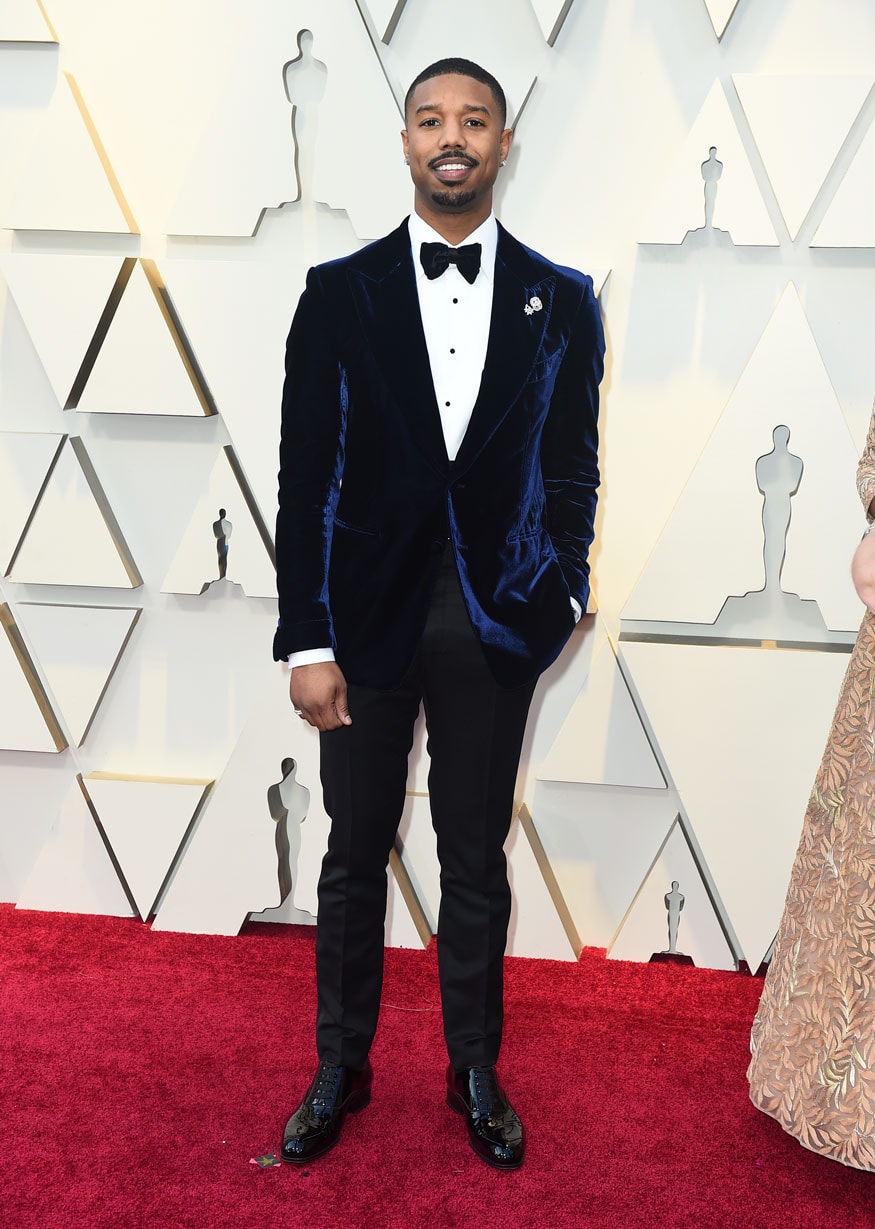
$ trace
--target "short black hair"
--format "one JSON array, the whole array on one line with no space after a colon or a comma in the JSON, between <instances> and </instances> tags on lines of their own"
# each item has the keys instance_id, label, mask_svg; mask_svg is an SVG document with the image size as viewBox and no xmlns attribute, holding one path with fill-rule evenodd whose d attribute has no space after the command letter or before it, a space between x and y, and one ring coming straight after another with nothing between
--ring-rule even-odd
<instances>
[{"instance_id":1,"label":"short black hair","mask_svg":"<svg viewBox=\"0 0 875 1229\"><path fill-rule=\"evenodd\" d=\"M448 57L435 62L420 72L410 85L406 95L404 105L405 119L414 90L422 83L442 75L454 74L469 77L487 86L490 90L497 105L501 119L501 127L505 127L507 116L507 106L505 94L498 80L490 73L479 65L467 59L459 57Z\"/></svg>"}]
</instances>

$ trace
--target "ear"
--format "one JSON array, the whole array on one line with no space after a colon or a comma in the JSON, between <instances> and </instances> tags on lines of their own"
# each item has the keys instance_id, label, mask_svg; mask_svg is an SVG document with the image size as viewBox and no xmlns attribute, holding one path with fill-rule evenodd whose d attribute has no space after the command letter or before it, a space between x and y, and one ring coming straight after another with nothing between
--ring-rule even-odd
<instances>
[{"instance_id":1,"label":"ear","mask_svg":"<svg viewBox=\"0 0 875 1229\"><path fill-rule=\"evenodd\" d=\"M506 160L513 138L513 130L509 129L505 129L500 136L499 142L500 156L502 160Z\"/></svg>"},{"instance_id":2,"label":"ear","mask_svg":"<svg viewBox=\"0 0 875 1229\"><path fill-rule=\"evenodd\" d=\"M401 134L403 154L406 160L409 156L409 144L407 130L402 128Z\"/></svg>"}]
</instances>

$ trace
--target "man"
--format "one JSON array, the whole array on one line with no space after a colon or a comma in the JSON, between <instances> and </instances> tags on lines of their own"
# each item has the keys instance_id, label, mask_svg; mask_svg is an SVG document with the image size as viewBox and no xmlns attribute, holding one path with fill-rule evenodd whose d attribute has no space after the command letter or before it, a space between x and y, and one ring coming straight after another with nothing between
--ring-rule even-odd
<instances>
[{"instance_id":1,"label":"man","mask_svg":"<svg viewBox=\"0 0 875 1229\"><path fill-rule=\"evenodd\" d=\"M504 94L495 78L472 62L451 58L424 69L408 91L402 144L414 185L414 214L389 236L346 258L311 269L289 336L283 410L277 550L280 620L273 652L292 664L290 694L296 712L320 731L321 776L331 832L319 884L317 959L319 1070L286 1127L281 1156L291 1162L308 1163L336 1143L346 1114L370 1101L369 1049L376 1027L381 990L387 864L404 803L408 760L420 700L425 708L430 758L429 793L442 875L437 944L444 1030L449 1056L446 1103L466 1117L469 1140L480 1157L499 1169L515 1169L523 1160L523 1131L496 1075L503 1014L502 964L511 905L504 851L527 712L537 677L558 655L588 599L588 564L598 481L596 418L605 341L590 278L548 262L513 239L492 217L493 186L511 145Z\"/></svg>"}]
</instances>

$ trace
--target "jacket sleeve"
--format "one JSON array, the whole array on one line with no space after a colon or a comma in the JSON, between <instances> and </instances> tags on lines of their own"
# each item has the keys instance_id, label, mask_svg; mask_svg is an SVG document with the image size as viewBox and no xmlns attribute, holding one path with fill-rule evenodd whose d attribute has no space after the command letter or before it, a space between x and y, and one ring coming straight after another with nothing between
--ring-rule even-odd
<instances>
[{"instance_id":1,"label":"jacket sleeve","mask_svg":"<svg viewBox=\"0 0 875 1229\"><path fill-rule=\"evenodd\" d=\"M594 522L599 482L598 451L599 384L603 375L605 343L599 308L590 277L586 277L583 290L554 388L541 445L541 467L546 499L546 527L555 549L571 594L585 611L589 594L588 551L594 536Z\"/></svg>"},{"instance_id":2,"label":"jacket sleeve","mask_svg":"<svg viewBox=\"0 0 875 1229\"><path fill-rule=\"evenodd\" d=\"M308 272L306 287L294 316L287 343L282 412L276 549L279 620L273 647L275 660L285 659L292 651L334 646L333 627L328 595L328 567L333 523L343 466L346 419L345 380L320 272L316 267Z\"/></svg>"},{"instance_id":3,"label":"jacket sleeve","mask_svg":"<svg viewBox=\"0 0 875 1229\"><path fill-rule=\"evenodd\" d=\"M857 485L860 498L867 516L867 521L871 519L868 512L869 506L875 496L875 405L870 422L866 444L860 459L857 471Z\"/></svg>"}]
</instances>

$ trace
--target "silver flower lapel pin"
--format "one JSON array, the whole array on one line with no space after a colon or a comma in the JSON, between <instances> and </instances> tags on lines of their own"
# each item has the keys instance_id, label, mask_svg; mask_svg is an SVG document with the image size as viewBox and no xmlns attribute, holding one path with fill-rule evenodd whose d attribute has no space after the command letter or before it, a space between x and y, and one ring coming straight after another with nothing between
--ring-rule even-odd
<instances>
[{"instance_id":1,"label":"silver flower lapel pin","mask_svg":"<svg viewBox=\"0 0 875 1229\"><path fill-rule=\"evenodd\" d=\"M524 311L529 316L542 309L542 303L539 297L533 296L525 306Z\"/></svg>"}]
</instances>

